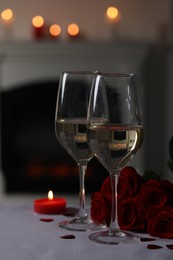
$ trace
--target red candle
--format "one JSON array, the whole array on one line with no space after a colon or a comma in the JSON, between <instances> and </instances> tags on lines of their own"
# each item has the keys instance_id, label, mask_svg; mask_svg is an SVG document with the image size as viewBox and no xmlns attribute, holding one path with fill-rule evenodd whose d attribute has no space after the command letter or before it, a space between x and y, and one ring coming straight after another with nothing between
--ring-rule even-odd
<instances>
[{"instance_id":1,"label":"red candle","mask_svg":"<svg viewBox=\"0 0 173 260\"><path fill-rule=\"evenodd\" d=\"M38 15L32 18L32 22L34 33L35 38L39 40L40 39L44 38L45 29L44 22L44 18L42 16Z\"/></svg>"},{"instance_id":2,"label":"red candle","mask_svg":"<svg viewBox=\"0 0 173 260\"><path fill-rule=\"evenodd\" d=\"M53 192L51 191L49 191L48 196L48 198L44 198L38 199L34 201L34 209L36 213L45 214L60 214L64 212L66 208L66 199L64 198L54 198L53 196Z\"/></svg>"}]
</instances>

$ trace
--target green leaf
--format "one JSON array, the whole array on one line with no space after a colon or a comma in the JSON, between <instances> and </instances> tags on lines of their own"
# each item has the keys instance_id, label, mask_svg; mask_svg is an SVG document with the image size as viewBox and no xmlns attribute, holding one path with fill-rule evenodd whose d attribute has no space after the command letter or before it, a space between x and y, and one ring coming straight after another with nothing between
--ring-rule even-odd
<instances>
[{"instance_id":1,"label":"green leaf","mask_svg":"<svg viewBox=\"0 0 173 260\"><path fill-rule=\"evenodd\" d=\"M152 180L153 179L159 181L160 181L160 177L159 176L156 172L152 171L148 171L150 170L146 171L145 170L143 177L145 180L146 181Z\"/></svg>"}]
</instances>

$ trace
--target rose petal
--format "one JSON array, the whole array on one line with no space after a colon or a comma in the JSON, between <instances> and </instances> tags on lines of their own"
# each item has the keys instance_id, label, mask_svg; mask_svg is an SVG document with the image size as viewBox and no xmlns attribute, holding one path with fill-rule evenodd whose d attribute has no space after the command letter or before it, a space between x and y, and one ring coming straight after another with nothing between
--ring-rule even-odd
<instances>
[{"instance_id":1,"label":"rose petal","mask_svg":"<svg viewBox=\"0 0 173 260\"><path fill-rule=\"evenodd\" d=\"M160 249L164 247L161 246L153 244L150 244L146 247L149 249L155 250L156 249Z\"/></svg>"},{"instance_id":2,"label":"rose petal","mask_svg":"<svg viewBox=\"0 0 173 260\"><path fill-rule=\"evenodd\" d=\"M62 239L75 239L75 236L70 234L68 235L69 234L61 236Z\"/></svg>"},{"instance_id":3,"label":"rose petal","mask_svg":"<svg viewBox=\"0 0 173 260\"><path fill-rule=\"evenodd\" d=\"M170 245L166 245L167 248L171 250L173 250L173 244L168 244Z\"/></svg>"},{"instance_id":4,"label":"rose petal","mask_svg":"<svg viewBox=\"0 0 173 260\"><path fill-rule=\"evenodd\" d=\"M51 222L55 220L51 218L50 218L41 218L40 221L45 222Z\"/></svg>"}]
</instances>

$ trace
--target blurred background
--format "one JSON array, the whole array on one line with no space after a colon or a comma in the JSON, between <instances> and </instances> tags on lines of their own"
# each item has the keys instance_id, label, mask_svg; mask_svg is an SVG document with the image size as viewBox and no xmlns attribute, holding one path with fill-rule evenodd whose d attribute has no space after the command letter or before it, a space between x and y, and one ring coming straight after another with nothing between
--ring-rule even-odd
<instances>
[{"instance_id":1,"label":"blurred background","mask_svg":"<svg viewBox=\"0 0 173 260\"><path fill-rule=\"evenodd\" d=\"M9 37L14 41L30 41L34 39L32 24L32 18L39 15L44 18L45 25L45 33L50 34L48 33L49 27L53 24L58 24L61 28L61 40L67 40L68 38L67 29L70 23L75 23L80 27L80 32L88 41L99 40L103 41L105 40L110 41L115 36L114 33L117 33L118 38L129 40L153 41L157 40L160 27L164 24L169 26L171 21L171 0L148 0L144 1L140 0L96 0L85 2L87 1L73 0L72 1L66 0L53 0L49 1L43 0L39 0L36 2L31 0L29 4L26 0L22 1L18 0L13 1L7 0L2 0L0 4L1 12L6 9L11 9L13 13L12 19L7 22L1 20L1 27L0 39L4 41ZM109 6L112 6L117 8L119 12L119 18L111 19L106 16L106 11ZM7 34L7 30L10 30L9 34Z\"/></svg>"},{"instance_id":2,"label":"blurred background","mask_svg":"<svg viewBox=\"0 0 173 260\"><path fill-rule=\"evenodd\" d=\"M35 1L17 0L13 1L7 0L0 0L0 75L1 115L1 138L0 142L1 164L0 186L3 194L42 192L52 189L62 192L78 192L78 172L75 163L65 152L56 139L54 131L54 117L57 91L60 73L64 70L99 70L105 72L137 73L140 79L144 119L144 142L142 148L135 158L131 163L142 175L145 170L155 171L163 177L173 180L173 175L167 167L169 141L173 133L173 121L172 117L173 105L173 76L172 72L173 64L173 0L90 0L86 1L74 0L39 0ZM90 192L98 190L107 173L94 158L90 163L86 177L86 190Z\"/></svg>"}]
</instances>

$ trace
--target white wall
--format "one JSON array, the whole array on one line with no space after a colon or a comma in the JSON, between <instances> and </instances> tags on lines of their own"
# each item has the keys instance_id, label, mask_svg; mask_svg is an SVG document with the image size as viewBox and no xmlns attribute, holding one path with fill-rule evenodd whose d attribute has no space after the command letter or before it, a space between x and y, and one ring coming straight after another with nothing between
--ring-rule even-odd
<instances>
[{"instance_id":1,"label":"white wall","mask_svg":"<svg viewBox=\"0 0 173 260\"><path fill-rule=\"evenodd\" d=\"M15 14L15 19L10 26L10 29L0 21L0 40L8 40L7 36L14 40L31 40L33 37L31 22L32 17L36 15L41 15L44 17L47 24L52 23L59 23L62 28L62 41L67 39L66 29L69 23L74 22L79 24L82 33L90 40L109 40L113 37L110 23L105 18L105 10L110 4L118 7L122 15L119 23L115 29L121 38L125 38L149 41L154 41L157 37L160 23L169 21L170 17L170 4L172 0L96 0L29 0L0 0L0 12L6 8L11 8ZM6 36L8 32L10 35Z\"/></svg>"}]
</instances>

